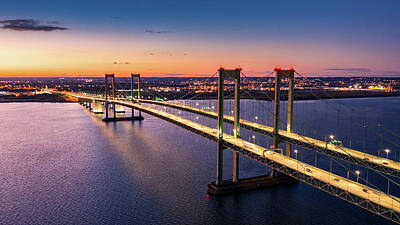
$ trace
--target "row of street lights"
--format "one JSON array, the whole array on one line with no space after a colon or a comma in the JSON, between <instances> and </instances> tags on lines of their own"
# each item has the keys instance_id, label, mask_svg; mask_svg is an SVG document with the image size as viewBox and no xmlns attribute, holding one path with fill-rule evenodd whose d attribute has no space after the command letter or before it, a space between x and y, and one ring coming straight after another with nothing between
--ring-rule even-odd
<instances>
[{"instance_id":1,"label":"row of street lights","mask_svg":"<svg viewBox=\"0 0 400 225\"><path fill-rule=\"evenodd\" d=\"M359 176L361 172L358 170L355 171L355 172L357 176L357 184L359 181ZM294 152L296 156L296 161L298 158L298 150L296 149L295 148Z\"/></svg>"},{"instance_id":2,"label":"row of street lights","mask_svg":"<svg viewBox=\"0 0 400 225\"><path fill-rule=\"evenodd\" d=\"M390 152L390 149L386 148L384 151L386 154L387 160L388 158L388 156ZM330 141L334 141L335 136L333 135L329 135L329 138L332 140ZM327 138L325 135L326 148L328 144L327 140Z\"/></svg>"}]
</instances>

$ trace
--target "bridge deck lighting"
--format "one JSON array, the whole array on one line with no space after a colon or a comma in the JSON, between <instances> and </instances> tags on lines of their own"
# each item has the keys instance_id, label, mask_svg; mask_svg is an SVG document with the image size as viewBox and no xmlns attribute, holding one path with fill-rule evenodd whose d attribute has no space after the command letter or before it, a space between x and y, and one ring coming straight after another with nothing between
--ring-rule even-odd
<instances>
[{"instance_id":1,"label":"bridge deck lighting","mask_svg":"<svg viewBox=\"0 0 400 225\"><path fill-rule=\"evenodd\" d=\"M390 152L390 150L388 149L383 150L386 152L387 157L388 159L388 155Z\"/></svg>"},{"instance_id":2,"label":"bridge deck lighting","mask_svg":"<svg viewBox=\"0 0 400 225\"><path fill-rule=\"evenodd\" d=\"M357 182L359 182L359 179L360 171L358 170L356 171L355 172L357 176Z\"/></svg>"}]
</instances>

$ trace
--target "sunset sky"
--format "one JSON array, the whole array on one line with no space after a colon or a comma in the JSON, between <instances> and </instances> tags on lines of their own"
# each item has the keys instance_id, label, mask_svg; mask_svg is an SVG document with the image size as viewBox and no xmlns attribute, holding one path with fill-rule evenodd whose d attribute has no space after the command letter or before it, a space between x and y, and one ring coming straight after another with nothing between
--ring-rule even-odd
<instances>
[{"instance_id":1,"label":"sunset sky","mask_svg":"<svg viewBox=\"0 0 400 225\"><path fill-rule=\"evenodd\" d=\"M114 73L121 77L133 73L140 73L145 76L195 76L213 74L220 65L226 68L241 66L248 76L260 76L269 72L277 65L284 67L294 66L299 73L310 76L351 76L400 76L400 0L373 1L369 0L357 1L342 0L328 1L295 0L289 1L248 1L152 0L137 1L131 0L95 0L91 1L57 0L0 0L0 76L101 76L105 73Z\"/></svg>"}]
</instances>

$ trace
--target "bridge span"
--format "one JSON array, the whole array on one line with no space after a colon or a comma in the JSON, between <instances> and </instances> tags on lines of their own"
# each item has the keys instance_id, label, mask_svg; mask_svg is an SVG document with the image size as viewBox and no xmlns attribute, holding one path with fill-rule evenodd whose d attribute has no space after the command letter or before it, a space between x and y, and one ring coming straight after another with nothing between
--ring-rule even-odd
<instances>
[{"instance_id":1,"label":"bridge span","mask_svg":"<svg viewBox=\"0 0 400 225\"><path fill-rule=\"evenodd\" d=\"M172 102L145 100L140 97L140 74L131 74L131 98L118 98L115 93L115 74L106 74L104 95L97 96L70 92L54 92L76 98L85 101L91 101L94 105L93 113L103 113L102 101L105 107L105 116L104 121L118 121L122 119L116 116L116 111L124 111L123 106L127 107L132 109L132 115L129 119L142 119L141 111L172 123L211 140L217 142L217 180L209 185L209 193L213 193L211 189L217 190L216 194L223 191L232 186L239 187L248 181L239 180L239 153L272 168L271 181L276 178L276 170L292 180L298 180L324 191L392 221L400 224L400 199L389 192L390 183L400 186L397 181L391 178L400 178L400 163L396 161L340 146L335 145L296 133L292 132L294 88L294 69L284 70L276 67L274 110L274 126L272 127L246 120L240 118L240 81L241 69L227 70L220 67L218 81L218 112L193 107ZM357 181L351 180L349 176L349 167L347 167L347 178L325 170L298 160L290 156L292 144L308 149L325 154L331 157L331 169L333 157L367 168L375 171L378 176L387 180L387 192L367 181L365 185L358 182L360 171L356 171L357 175ZM217 120L217 129L212 128L174 114L156 108L148 104L154 104L185 111ZM289 81L288 94L288 113L286 130L279 129L280 85L282 78ZM239 134L240 127L273 137L273 146L266 148L242 139ZM226 78L234 80L234 112L233 116L224 115L224 82ZM223 180L223 149L231 149L233 153L233 178L228 182ZM233 136L223 132L224 121L233 124ZM134 78L138 78L137 96L134 97ZM112 96L108 95L109 87L108 78L112 79ZM279 147L279 143L286 143L285 154ZM114 116L110 119L108 111L111 104ZM139 117L134 117L134 110L139 110Z\"/></svg>"},{"instance_id":2,"label":"bridge span","mask_svg":"<svg viewBox=\"0 0 400 225\"><path fill-rule=\"evenodd\" d=\"M313 138L292 132L288 132L281 129L279 131L279 136L280 140L294 144L302 147L334 157L338 159L347 161L363 167L375 170L382 173L400 178L400 162L374 155L337 145L332 144ZM218 119L218 113L209 110L201 109L182 104L178 104L170 101L160 101L141 99L135 98L133 101L143 103L159 105L177 109L214 119ZM259 133L273 137L274 136L273 129L275 128L244 119L240 119L240 127ZM234 116L224 115L224 121L233 124L234 122ZM114 98L120 101L132 101L132 99L121 98ZM78 98L84 98L91 99L91 96L81 96ZM99 98L95 98L99 101L105 102L105 99Z\"/></svg>"},{"instance_id":3,"label":"bridge span","mask_svg":"<svg viewBox=\"0 0 400 225\"><path fill-rule=\"evenodd\" d=\"M400 224L400 199L396 197L357 182L329 172L276 152L239 138L235 138L231 135L223 133L223 146L234 151L240 152L241 154L266 165L276 170L333 195L374 213ZM219 140L218 134L218 130L203 125L167 112L142 105L136 102L122 100L120 99L108 99L107 102L111 104L116 104L135 109L175 124L190 131L216 142ZM65 93L76 98L105 102L106 98L101 98L82 95L74 93ZM249 122L248 126L255 127L256 125ZM260 127L260 129L271 129L266 126L266 128Z\"/></svg>"},{"instance_id":4,"label":"bridge span","mask_svg":"<svg viewBox=\"0 0 400 225\"><path fill-rule=\"evenodd\" d=\"M296 145L343 160L368 168L390 175L400 178L400 162L377 156L341 146L339 146L299 134L293 132L289 132L279 129L279 136L282 141L289 142ZM177 109L193 113L214 119L218 119L218 114L213 111L197 108L182 104L178 104L170 101L158 101L142 99L133 99L138 102L160 105ZM273 137L274 133L273 132L274 128L269 126L246 120L240 118L240 127ZM234 116L224 115L224 121L233 124L234 122Z\"/></svg>"}]
</instances>

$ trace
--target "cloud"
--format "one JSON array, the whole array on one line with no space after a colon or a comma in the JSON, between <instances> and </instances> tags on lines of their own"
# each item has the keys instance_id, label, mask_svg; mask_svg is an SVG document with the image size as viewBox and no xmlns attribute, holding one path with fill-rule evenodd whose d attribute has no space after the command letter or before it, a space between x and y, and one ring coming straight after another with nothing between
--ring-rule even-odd
<instances>
[{"instance_id":1,"label":"cloud","mask_svg":"<svg viewBox=\"0 0 400 225\"><path fill-rule=\"evenodd\" d=\"M68 28L50 25L48 25L40 24L37 20L27 19L17 19L13 20L6 20L0 21L0 24L3 24L2 29L8 29L18 31L48 31L46 32L61 30L69 30ZM56 21L52 21L49 23L53 23Z\"/></svg>"},{"instance_id":2,"label":"cloud","mask_svg":"<svg viewBox=\"0 0 400 225\"><path fill-rule=\"evenodd\" d=\"M322 70L329 71L336 71L351 72L371 72L373 71L367 68L327 68Z\"/></svg>"},{"instance_id":3,"label":"cloud","mask_svg":"<svg viewBox=\"0 0 400 225\"><path fill-rule=\"evenodd\" d=\"M164 30L159 31L155 30L147 29L143 32L151 34L165 34L172 33L174 32L165 30L163 31Z\"/></svg>"},{"instance_id":4,"label":"cloud","mask_svg":"<svg viewBox=\"0 0 400 225\"><path fill-rule=\"evenodd\" d=\"M149 55L154 56L156 54L151 52L150 51Z\"/></svg>"}]
</instances>

